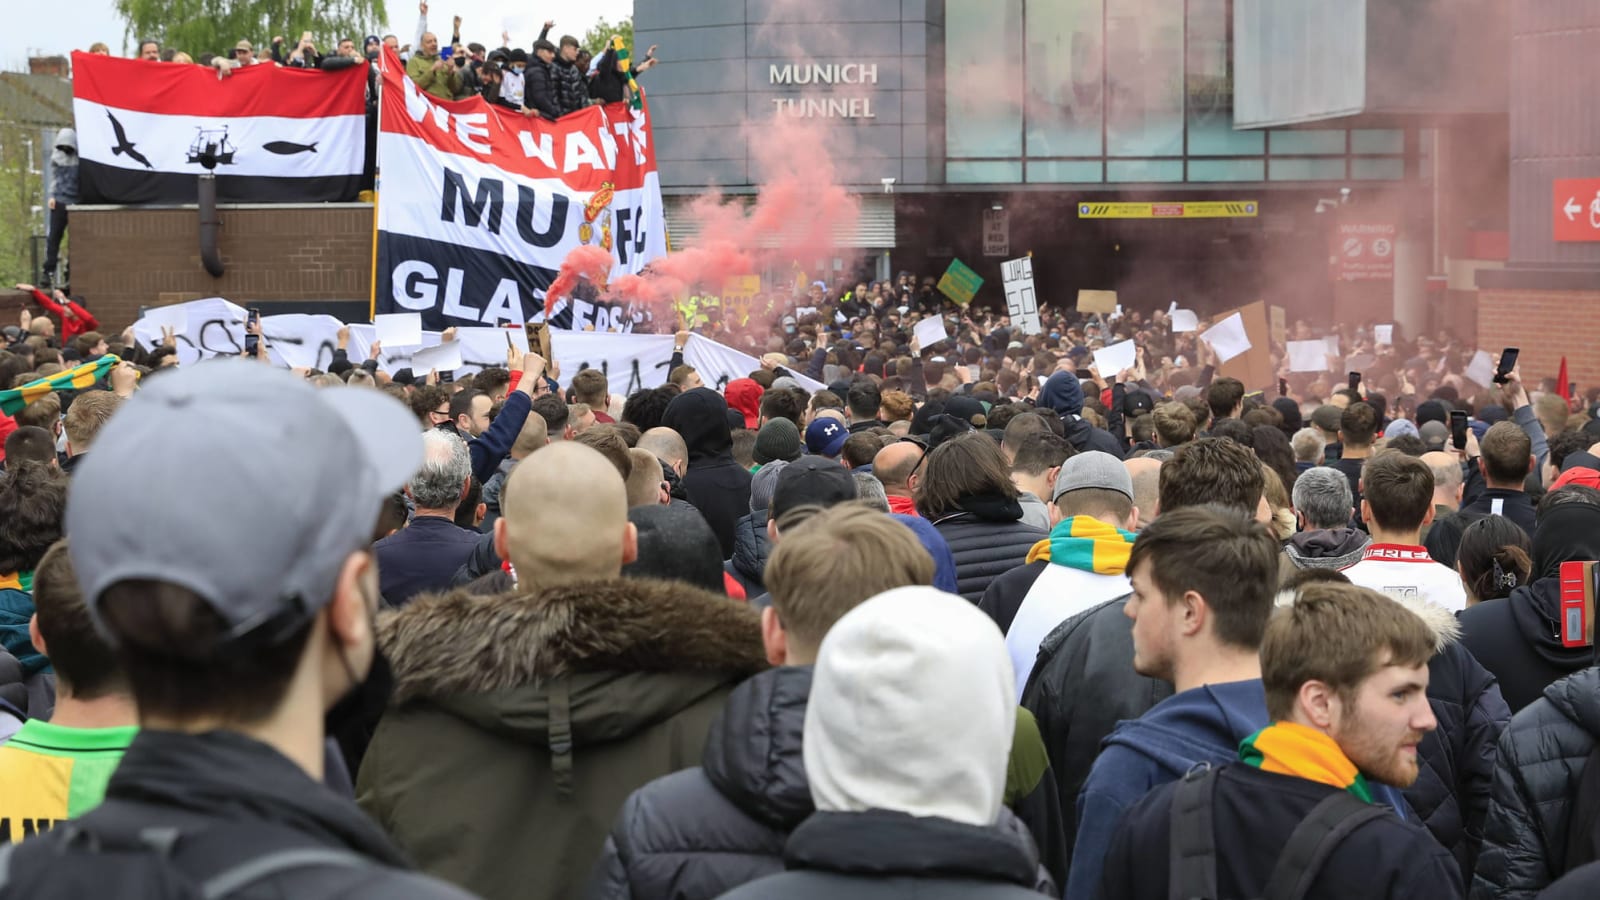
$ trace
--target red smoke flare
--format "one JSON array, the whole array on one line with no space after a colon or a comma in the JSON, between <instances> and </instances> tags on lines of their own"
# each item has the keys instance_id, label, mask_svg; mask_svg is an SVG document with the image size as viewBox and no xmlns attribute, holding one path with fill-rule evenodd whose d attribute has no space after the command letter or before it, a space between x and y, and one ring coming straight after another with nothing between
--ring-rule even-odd
<instances>
[{"instance_id":1,"label":"red smoke flare","mask_svg":"<svg viewBox=\"0 0 1600 900\"><path fill-rule=\"evenodd\" d=\"M546 291L545 306L545 316L551 316L558 298L569 296L581 276L585 277L599 285L604 284L616 261L610 252L602 247L593 245L580 245L569 253L562 263L557 277Z\"/></svg>"}]
</instances>

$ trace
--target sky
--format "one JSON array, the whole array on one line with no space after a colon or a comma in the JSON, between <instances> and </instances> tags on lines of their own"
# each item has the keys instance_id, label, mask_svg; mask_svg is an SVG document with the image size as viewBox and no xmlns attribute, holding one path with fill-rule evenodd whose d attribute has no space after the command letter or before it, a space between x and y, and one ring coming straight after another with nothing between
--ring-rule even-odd
<instances>
[{"instance_id":1,"label":"sky","mask_svg":"<svg viewBox=\"0 0 1600 900\"><path fill-rule=\"evenodd\" d=\"M66 54L75 49L85 50L94 41L104 41L117 53L122 43L124 24L114 11L114 0L63 0L57 3L42 3L31 0L9 0L20 7L9 12L7 28L0 29L0 71L25 71L28 56ZM434 0L430 5L429 21L431 27L448 29L452 15L463 15L463 39L493 45L502 29L509 30L515 45L530 46L546 17L556 20L555 32L580 35L601 17L614 21L632 13L633 0L558 0L540 3L527 0ZM391 31L408 44L416 22L416 6L403 0L387 0ZM258 41L264 36L249 36ZM197 54L197 48L185 48Z\"/></svg>"}]
</instances>

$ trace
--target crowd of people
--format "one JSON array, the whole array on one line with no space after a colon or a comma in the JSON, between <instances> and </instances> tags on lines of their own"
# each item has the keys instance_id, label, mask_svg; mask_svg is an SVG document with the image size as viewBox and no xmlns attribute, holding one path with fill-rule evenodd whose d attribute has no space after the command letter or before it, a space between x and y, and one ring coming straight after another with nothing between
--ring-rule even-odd
<instances>
[{"instance_id":1,"label":"crowd of people","mask_svg":"<svg viewBox=\"0 0 1600 900\"><path fill-rule=\"evenodd\" d=\"M891 284L813 285L805 314L728 309L703 297L684 315L666 384L619 397L596 368L567 373L534 352L458 380L350 363L346 334L326 371L274 369L258 332L254 359L179 364L171 338L153 349L103 332L82 300L37 290L41 311L2 331L0 540L0 896L89 896L114 882L138 896L320 896L625 898L802 897L1580 897L1600 888L1600 667L1563 581L1600 557L1600 421L1591 405L1509 371L1503 384L1477 385L1460 374L1471 348L1449 336L1376 344L1372 328L1341 328L1344 346L1373 358L1358 386L1285 373L1282 397L1222 375L1210 350L1157 312L1098 318L1046 310L1043 334L1024 335L1003 316L953 308L908 275ZM680 356L694 331L753 351L761 366L734 380L705 378ZM1125 338L1139 342L1135 367L1105 374L1087 364L1095 348ZM946 316L948 340L924 349L911 333L920 316Z\"/></svg>"}]
</instances>

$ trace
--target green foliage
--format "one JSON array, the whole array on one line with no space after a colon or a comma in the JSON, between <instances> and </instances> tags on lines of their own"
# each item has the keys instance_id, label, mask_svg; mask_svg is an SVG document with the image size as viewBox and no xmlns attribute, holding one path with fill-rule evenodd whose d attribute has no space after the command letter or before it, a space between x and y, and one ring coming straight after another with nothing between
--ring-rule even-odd
<instances>
[{"instance_id":1,"label":"green foliage","mask_svg":"<svg viewBox=\"0 0 1600 900\"><path fill-rule=\"evenodd\" d=\"M198 58L203 53L223 54L242 38L252 42L259 58L270 58L271 38L278 36L285 38L285 54L296 45L302 32L310 30L319 53L332 53L340 39L349 37L359 45L364 35L375 31L388 19L384 0L115 0L116 11L126 22L125 42L131 56L140 41L153 39Z\"/></svg>"},{"instance_id":2,"label":"green foliage","mask_svg":"<svg viewBox=\"0 0 1600 900\"><path fill-rule=\"evenodd\" d=\"M32 280L30 242L35 227L43 234L45 222L31 211L33 206L44 206L41 177L29 171L29 139L34 143L35 165L41 167L49 165L49 152L43 149L43 136L37 129L6 123L0 125L0 285Z\"/></svg>"},{"instance_id":3,"label":"green foliage","mask_svg":"<svg viewBox=\"0 0 1600 900\"><path fill-rule=\"evenodd\" d=\"M631 50L633 43L633 24L631 16L613 24L602 18L583 35L582 46L597 57L605 51L612 35L620 35Z\"/></svg>"}]
</instances>

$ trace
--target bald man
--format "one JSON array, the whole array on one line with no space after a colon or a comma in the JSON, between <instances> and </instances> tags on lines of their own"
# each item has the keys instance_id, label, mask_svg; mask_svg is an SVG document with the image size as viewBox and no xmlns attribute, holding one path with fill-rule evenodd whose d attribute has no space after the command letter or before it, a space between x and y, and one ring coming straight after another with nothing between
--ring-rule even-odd
<instances>
[{"instance_id":1,"label":"bald man","mask_svg":"<svg viewBox=\"0 0 1600 900\"><path fill-rule=\"evenodd\" d=\"M670 493L666 484L660 459L653 453L636 447L629 450L631 469L626 484L628 503L629 507L668 505L671 501Z\"/></svg>"},{"instance_id":2,"label":"bald man","mask_svg":"<svg viewBox=\"0 0 1600 900\"><path fill-rule=\"evenodd\" d=\"M384 713L359 773L358 801L418 865L480 896L559 900L580 895L618 809L632 791L701 757L708 729L734 685L766 667L758 615L746 605L683 583L622 578L620 569L636 555L636 530L628 520L625 484L613 463L586 445L562 442L541 450L510 474L494 541L513 565L515 587L487 598L465 591L426 597L379 621L379 640L393 670L396 705ZM472 840L461 840L463 823L470 823Z\"/></svg>"},{"instance_id":3,"label":"bald man","mask_svg":"<svg viewBox=\"0 0 1600 900\"><path fill-rule=\"evenodd\" d=\"M1432 472L1434 481L1433 518L1423 526L1419 543L1426 547L1434 560L1453 567L1456 562L1460 539L1465 529L1477 516L1459 513L1464 491L1464 473L1460 456L1451 451L1435 451L1424 454L1420 459Z\"/></svg>"},{"instance_id":4,"label":"bald man","mask_svg":"<svg viewBox=\"0 0 1600 900\"><path fill-rule=\"evenodd\" d=\"M916 515L912 482L916 477L925 452L921 444L911 441L901 440L882 448L874 458L872 474L882 482L892 513Z\"/></svg>"},{"instance_id":5,"label":"bald man","mask_svg":"<svg viewBox=\"0 0 1600 900\"><path fill-rule=\"evenodd\" d=\"M687 471L689 454L686 443L681 435L673 429L665 427L655 427L644 432L635 447L653 452L664 465L672 467L675 473L681 478Z\"/></svg>"},{"instance_id":6,"label":"bald man","mask_svg":"<svg viewBox=\"0 0 1600 900\"><path fill-rule=\"evenodd\" d=\"M1159 475L1161 464L1159 460L1142 457L1124 460L1124 465L1132 480L1134 506L1140 513L1135 531L1141 530L1154 520L1159 496Z\"/></svg>"}]
</instances>

